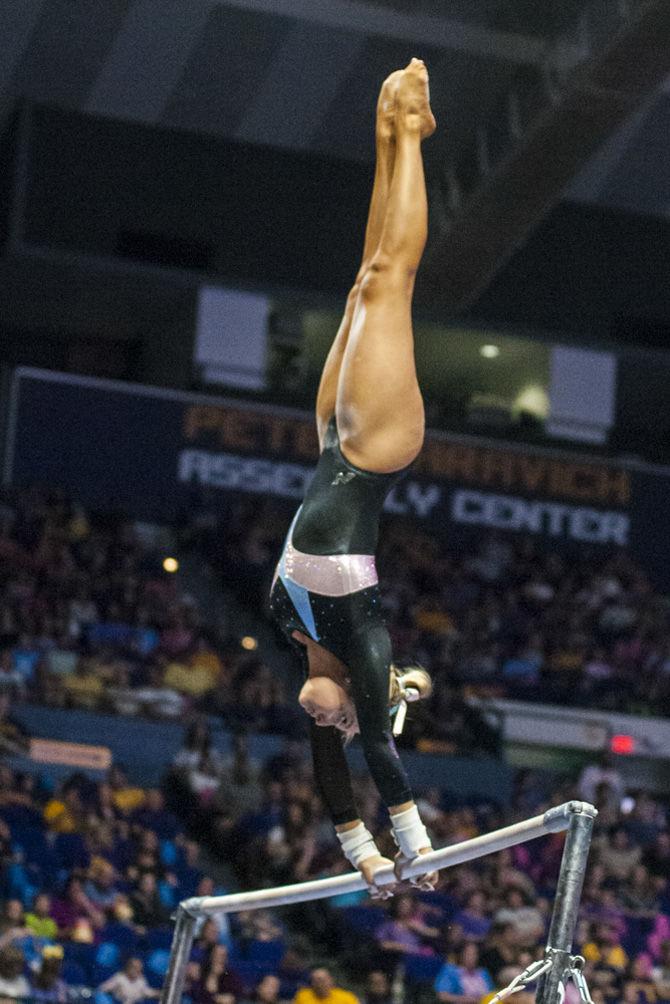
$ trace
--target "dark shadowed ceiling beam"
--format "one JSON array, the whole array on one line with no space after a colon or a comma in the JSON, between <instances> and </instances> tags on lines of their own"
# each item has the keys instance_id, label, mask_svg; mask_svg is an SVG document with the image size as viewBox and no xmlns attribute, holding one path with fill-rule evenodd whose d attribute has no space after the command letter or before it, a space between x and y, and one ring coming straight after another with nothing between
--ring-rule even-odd
<instances>
[{"instance_id":1,"label":"dark shadowed ceiling beam","mask_svg":"<svg viewBox=\"0 0 670 1004\"><path fill-rule=\"evenodd\" d=\"M670 72L670 3L666 0L649 4L639 18L620 31L607 48L578 68L531 127L506 158L489 173L458 210L447 219L448 192L442 192L445 215L440 226L440 197L434 216L438 219L420 274L416 297L427 307L439 314L455 314L472 307L498 270L505 265L562 194L566 186L593 155L663 83Z\"/></svg>"}]
</instances>

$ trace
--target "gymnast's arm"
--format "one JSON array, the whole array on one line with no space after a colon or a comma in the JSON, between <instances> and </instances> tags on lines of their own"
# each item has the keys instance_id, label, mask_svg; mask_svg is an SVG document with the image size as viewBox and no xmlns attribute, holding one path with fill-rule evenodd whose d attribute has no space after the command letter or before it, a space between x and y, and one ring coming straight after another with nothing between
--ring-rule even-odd
<instances>
[{"instance_id":1,"label":"gymnast's arm","mask_svg":"<svg viewBox=\"0 0 670 1004\"><path fill-rule=\"evenodd\" d=\"M404 863L432 850L429 837L418 813L407 776L395 746L390 724L388 704L389 672L392 659L390 638L384 623L366 622L350 637L348 659L352 697L357 715L362 748L371 774L383 801L389 811L394 839L399 848L395 871L399 874ZM432 888L437 877L433 873L418 881L422 887Z\"/></svg>"},{"instance_id":2,"label":"gymnast's arm","mask_svg":"<svg viewBox=\"0 0 670 1004\"><path fill-rule=\"evenodd\" d=\"M313 758L315 782L320 795L334 824L345 854L346 850L347 834L352 835L355 831L363 828L355 802L349 769L342 743L342 733L333 727L319 726L312 720L309 727ZM370 836L370 853L361 858L356 865L370 887L374 887L374 874L377 869L392 862L380 855Z\"/></svg>"},{"instance_id":3,"label":"gymnast's arm","mask_svg":"<svg viewBox=\"0 0 670 1004\"><path fill-rule=\"evenodd\" d=\"M354 797L348 765L342 743L342 733L332 726L318 726L312 718L310 722L310 736L314 768L315 782L320 795L333 822L336 827L358 821L358 813Z\"/></svg>"}]
</instances>

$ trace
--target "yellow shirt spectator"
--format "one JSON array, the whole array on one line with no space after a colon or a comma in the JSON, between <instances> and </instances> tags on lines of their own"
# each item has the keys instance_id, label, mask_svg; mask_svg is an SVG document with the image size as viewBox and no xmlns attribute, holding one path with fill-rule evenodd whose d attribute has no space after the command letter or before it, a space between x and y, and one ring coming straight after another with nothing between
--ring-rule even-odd
<instances>
[{"instance_id":1,"label":"yellow shirt spectator","mask_svg":"<svg viewBox=\"0 0 670 1004\"><path fill-rule=\"evenodd\" d=\"M222 662L216 652L206 647L205 643L201 641L199 649L191 656L190 665L193 667L203 667L209 672L214 686L218 683L222 670L223 666Z\"/></svg>"},{"instance_id":2,"label":"yellow shirt spectator","mask_svg":"<svg viewBox=\"0 0 670 1004\"><path fill-rule=\"evenodd\" d=\"M195 697L199 697L213 690L215 686L215 680L211 671L206 665L197 664L189 666L178 662L171 662L166 667L163 680L165 686L180 693Z\"/></svg>"},{"instance_id":3,"label":"yellow shirt spectator","mask_svg":"<svg viewBox=\"0 0 670 1004\"><path fill-rule=\"evenodd\" d=\"M145 793L143 789L131 786L127 786L115 790L112 797L113 802L117 809L124 814L128 814L143 804L145 799Z\"/></svg>"},{"instance_id":4,"label":"yellow shirt spectator","mask_svg":"<svg viewBox=\"0 0 670 1004\"><path fill-rule=\"evenodd\" d=\"M591 941L583 946L582 953L585 959L589 962L600 963L620 971L625 970L628 964L628 957L623 947L617 944L600 946L595 942Z\"/></svg>"},{"instance_id":5,"label":"yellow shirt spectator","mask_svg":"<svg viewBox=\"0 0 670 1004\"><path fill-rule=\"evenodd\" d=\"M359 1004L358 998L351 992L335 986L330 971L324 968L317 968L310 973L310 987L299 989L294 998L293 1004Z\"/></svg>"},{"instance_id":6,"label":"yellow shirt spectator","mask_svg":"<svg viewBox=\"0 0 670 1004\"><path fill-rule=\"evenodd\" d=\"M31 912L25 915L25 925L35 936L48 939L55 939L58 932L58 928L56 922L50 917L41 917Z\"/></svg>"},{"instance_id":7,"label":"yellow shirt spectator","mask_svg":"<svg viewBox=\"0 0 670 1004\"><path fill-rule=\"evenodd\" d=\"M62 678L61 685L70 703L78 708L95 709L100 703L104 689L104 683L97 674L90 671L85 665L79 667L75 673Z\"/></svg>"},{"instance_id":8,"label":"yellow shirt spectator","mask_svg":"<svg viewBox=\"0 0 670 1004\"><path fill-rule=\"evenodd\" d=\"M43 816L49 830L55 833L68 834L77 832L79 828L79 820L77 814L62 800L58 798L53 798L48 802L43 811Z\"/></svg>"}]
</instances>

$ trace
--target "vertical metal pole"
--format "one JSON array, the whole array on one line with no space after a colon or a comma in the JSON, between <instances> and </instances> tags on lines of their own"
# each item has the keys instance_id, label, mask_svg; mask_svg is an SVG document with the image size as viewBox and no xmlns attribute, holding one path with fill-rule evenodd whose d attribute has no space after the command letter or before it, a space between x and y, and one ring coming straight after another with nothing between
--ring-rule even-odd
<instances>
[{"instance_id":1,"label":"vertical metal pole","mask_svg":"<svg viewBox=\"0 0 670 1004\"><path fill-rule=\"evenodd\" d=\"M175 929L172 942L169 966L164 985L161 994L161 1004L179 1004L182 998L187 967L194 937L194 933L197 916L180 906L177 911Z\"/></svg>"},{"instance_id":2,"label":"vertical metal pole","mask_svg":"<svg viewBox=\"0 0 670 1004\"><path fill-rule=\"evenodd\" d=\"M596 809L583 803L574 803L563 853L547 945L547 954L552 960L552 966L548 973L540 979L535 1004L560 1004L563 998L561 986L570 967L570 959L591 838Z\"/></svg>"}]
</instances>

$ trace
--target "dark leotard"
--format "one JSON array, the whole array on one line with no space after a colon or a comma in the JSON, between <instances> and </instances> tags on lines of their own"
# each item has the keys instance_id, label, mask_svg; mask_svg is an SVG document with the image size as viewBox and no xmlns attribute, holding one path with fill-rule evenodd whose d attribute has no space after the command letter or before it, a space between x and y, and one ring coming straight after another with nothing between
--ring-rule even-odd
<instances>
[{"instance_id":1,"label":"dark leotard","mask_svg":"<svg viewBox=\"0 0 670 1004\"><path fill-rule=\"evenodd\" d=\"M294 629L310 636L344 663L349 672L349 690L356 709L362 746L370 772L386 806L399 805L411 799L411 791L392 737L389 710L389 674L392 658L390 637L384 623L373 557L377 546L379 520L386 496L404 473L382 474L363 471L347 461L341 452L334 418L330 423L315 474L288 535L271 592L271 612L285 634L298 649L306 666L305 648L290 637ZM317 784L335 824L352 821L358 817L340 734L335 727L318 726L312 721L311 736Z\"/></svg>"}]
</instances>

